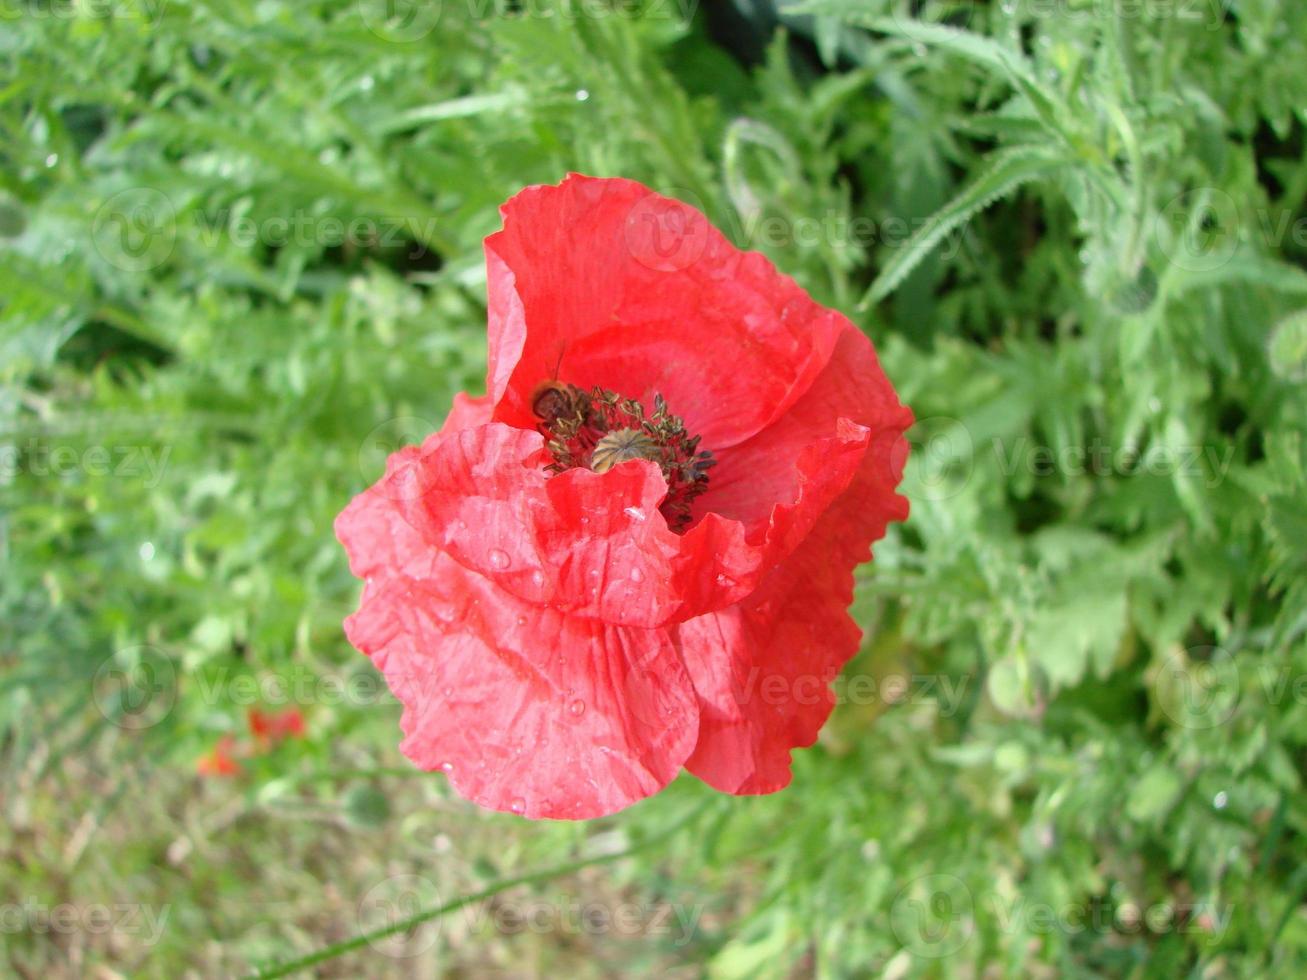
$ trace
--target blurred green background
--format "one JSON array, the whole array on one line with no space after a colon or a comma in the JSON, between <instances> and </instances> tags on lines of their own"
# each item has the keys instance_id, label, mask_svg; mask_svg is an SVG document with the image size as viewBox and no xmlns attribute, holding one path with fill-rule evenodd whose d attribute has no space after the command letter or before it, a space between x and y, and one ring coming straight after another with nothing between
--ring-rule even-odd
<instances>
[{"instance_id":1,"label":"blurred green background","mask_svg":"<svg viewBox=\"0 0 1307 980\"><path fill-rule=\"evenodd\" d=\"M202 0L6 0L0 14L0 971L19 976L228 976L263 970L545 868L545 875L313 966L319 976L1288 977L1307 969L1307 448L1307 9L1296 0L819 1L802 10L736 0L447 0L443 3ZM689 776L626 813L586 824L531 823L468 806L397 753L399 708L340 630L358 595L330 522L379 473L386 452L439 426L456 390L481 391L486 347L481 239L498 226L497 205L526 184L557 181L569 170L631 177L699 206L739 245L757 249L868 331L917 423L905 486L913 510L862 571L855 611L869 638L837 688L840 702L817 747L796 754L793 787L769 798L723 798ZM250 709L304 723L284 738L251 735ZM217 749L241 771L215 774Z\"/></svg>"}]
</instances>

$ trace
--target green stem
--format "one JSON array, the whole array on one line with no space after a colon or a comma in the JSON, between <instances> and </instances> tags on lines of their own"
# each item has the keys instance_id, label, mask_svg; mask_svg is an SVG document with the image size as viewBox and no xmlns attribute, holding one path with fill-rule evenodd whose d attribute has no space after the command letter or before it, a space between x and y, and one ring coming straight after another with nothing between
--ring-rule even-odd
<instances>
[{"instance_id":1,"label":"green stem","mask_svg":"<svg viewBox=\"0 0 1307 980\"><path fill-rule=\"evenodd\" d=\"M406 767L382 767L334 770L296 774L286 778L288 783L295 785L312 782L345 780L350 779L365 779L385 776L416 777L430 778L431 773L413 766Z\"/></svg>"},{"instance_id":2,"label":"green stem","mask_svg":"<svg viewBox=\"0 0 1307 980\"><path fill-rule=\"evenodd\" d=\"M692 811L665 831L621 851L578 860L499 881L478 892L464 896L423 911L397 923L361 934L298 958L251 973L251 980L270 980L292 974L390 936L404 932L463 907L483 901L499 893L519 886L535 884L573 874L585 868L618 861L650 848L669 839L708 809L706 803Z\"/></svg>"}]
</instances>

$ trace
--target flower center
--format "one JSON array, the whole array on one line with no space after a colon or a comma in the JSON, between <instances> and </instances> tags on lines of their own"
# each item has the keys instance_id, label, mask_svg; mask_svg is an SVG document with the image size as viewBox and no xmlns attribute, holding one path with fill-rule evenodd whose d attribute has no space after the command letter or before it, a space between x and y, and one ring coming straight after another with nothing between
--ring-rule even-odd
<instances>
[{"instance_id":1,"label":"flower center","mask_svg":"<svg viewBox=\"0 0 1307 980\"><path fill-rule=\"evenodd\" d=\"M659 509L674 532L683 532L691 521L691 502L707 488L708 471L716 462L709 451L698 451L699 436L688 436L681 418L670 413L661 395L654 395L654 412L646 418L642 404L597 386L589 391L561 382L549 381L539 385L532 397L532 407L553 462L546 469L555 474L578 466L601 473L626 460L646 459L657 463L668 485L668 494Z\"/></svg>"}]
</instances>

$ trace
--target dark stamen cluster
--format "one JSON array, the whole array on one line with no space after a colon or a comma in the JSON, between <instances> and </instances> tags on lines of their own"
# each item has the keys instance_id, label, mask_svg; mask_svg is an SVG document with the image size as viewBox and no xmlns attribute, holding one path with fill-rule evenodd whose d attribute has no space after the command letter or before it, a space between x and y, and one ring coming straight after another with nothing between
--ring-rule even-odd
<instances>
[{"instance_id":1,"label":"dark stamen cluster","mask_svg":"<svg viewBox=\"0 0 1307 980\"><path fill-rule=\"evenodd\" d=\"M558 382L547 382L534 395L531 404L553 460L547 469L555 474L580 465L601 473L626 460L642 458L657 462L668 484L668 494L660 508L671 529L681 533L690 523L692 501L707 488L708 471L715 463L710 451L698 451L699 437L687 434L682 419L670 412L662 395L654 395L654 411L646 418L642 404L597 386L588 392L574 386Z\"/></svg>"}]
</instances>

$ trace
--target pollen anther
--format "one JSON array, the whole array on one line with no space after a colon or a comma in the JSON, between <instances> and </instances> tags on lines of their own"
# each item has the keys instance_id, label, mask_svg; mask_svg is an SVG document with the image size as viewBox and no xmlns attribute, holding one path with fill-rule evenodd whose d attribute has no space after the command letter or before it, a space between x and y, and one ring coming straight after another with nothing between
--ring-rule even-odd
<instances>
[{"instance_id":1,"label":"pollen anther","mask_svg":"<svg viewBox=\"0 0 1307 980\"><path fill-rule=\"evenodd\" d=\"M699 437L687 434L682 419L670 412L662 395L654 395L654 412L647 416L641 403L599 387L587 390L552 380L539 386L531 396L531 405L552 460L547 468L552 474L583 466L601 474L627 460L646 459L658 464L668 485L668 494L659 508L673 531L682 532L691 524L691 502L707 488L708 470L715 464L711 452L698 449Z\"/></svg>"}]
</instances>

